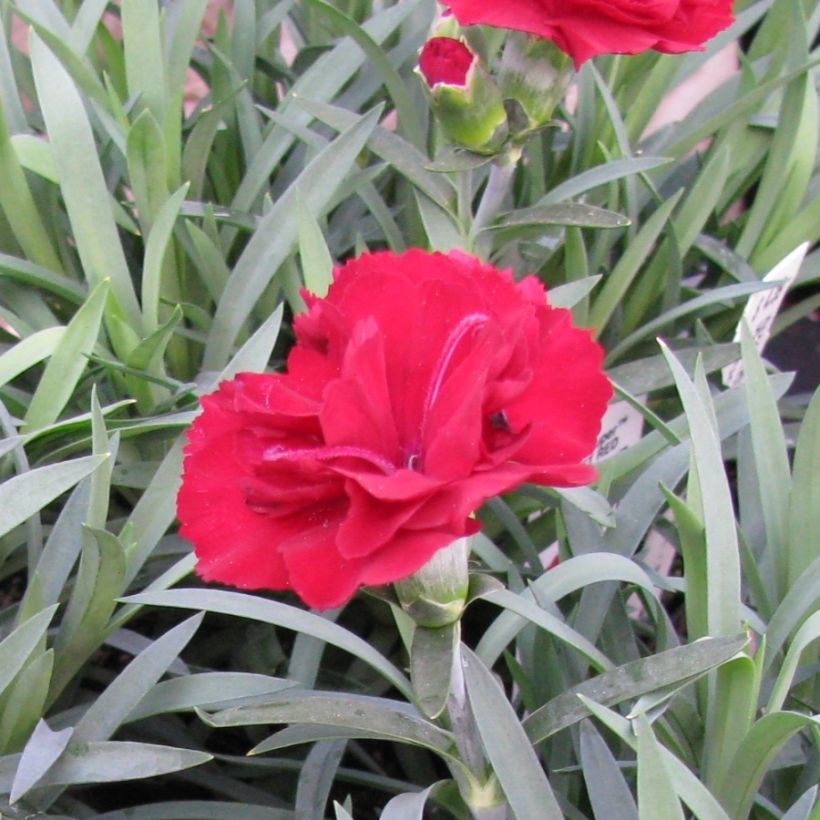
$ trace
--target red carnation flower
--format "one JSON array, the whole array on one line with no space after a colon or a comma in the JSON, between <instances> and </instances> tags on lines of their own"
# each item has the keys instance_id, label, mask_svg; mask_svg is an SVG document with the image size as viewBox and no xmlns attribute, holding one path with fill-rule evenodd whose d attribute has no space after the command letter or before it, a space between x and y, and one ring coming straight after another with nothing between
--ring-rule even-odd
<instances>
[{"instance_id":1,"label":"red carnation flower","mask_svg":"<svg viewBox=\"0 0 820 820\"><path fill-rule=\"evenodd\" d=\"M569 311L548 306L541 282L530 276L517 283L512 276L463 253L434 254L413 250L399 255L388 252L367 254L338 268L326 299L306 295L310 311L295 320L296 343L289 355L287 374L242 373L202 400L203 411L190 429L178 506L182 534L194 543L201 577L245 588L293 589L311 606L326 608L346 602L360 585L389 583L414 573L440 548L481 528L471 514L487 499L528 481L557 486L576 486L596 479L596 469L581 462L593 450L612 387L601 369L602 351L587 331L573 327Z\"/></svg>"},{"instance_id":2,"label":"red carnation flower","mask_svg":"<svg viewBox=\"0 0 820 820\"><path fill-rule=\"evenodd\" d=\"M703 43L733 23L732 0L499 0L493 3L486 0L443 0L462 25L482 24L528 32L552 41L573 58L577 67L589 58L602 53L638 53L652 49L670 54L701 49Z\"/></svg>"}]
</instances>

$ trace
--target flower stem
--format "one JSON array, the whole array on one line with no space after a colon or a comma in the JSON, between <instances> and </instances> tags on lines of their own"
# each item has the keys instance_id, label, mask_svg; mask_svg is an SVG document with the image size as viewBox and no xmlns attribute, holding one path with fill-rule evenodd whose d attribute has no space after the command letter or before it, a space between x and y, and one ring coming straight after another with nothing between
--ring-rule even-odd
<instances>
[{"instance_id":1,"label":"flower stem","mask_svg":"<svg viewBox=\"0 0 820 820\"><path fill-rule=\"evenodd\" d=\"M488 180L473 222L471 233L473 238L497 216L510 185L517 163L517 157L513 158L503 154L491 166Z\"/></svg>"},{"instance_id":2,"label":"flower stem","mask_svg":"<svg viewBox=\"0 0 820 820\"><path fill-rule=\"evenodd\" d=\"M447 712L461 760L470 773L470 780L466 781L454 772L463 798L468 806L473 820L504 820L507 816L507 804L500 791L493 775L488 776L488 766L483 747L467 696L460 646L460 642L454 653L450 692L447 704Z\"/></svg>"}]
</instances>

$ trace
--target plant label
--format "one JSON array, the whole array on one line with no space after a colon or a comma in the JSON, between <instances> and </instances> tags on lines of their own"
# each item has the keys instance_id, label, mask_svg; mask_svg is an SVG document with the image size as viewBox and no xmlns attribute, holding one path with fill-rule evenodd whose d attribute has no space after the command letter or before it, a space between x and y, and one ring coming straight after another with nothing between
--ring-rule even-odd
<instances>
[{"instance_id":1,"label":"plant label","mask_svg":"<svg viewBox=\"0 0 820 820\"><path fill-rule=\"evenodd\" d=\"M763 282L779 282L777 286L752 295L749 299L736 329L733 341L740 342L742 322L745 319L755 340L758 351L762 351L769 339L773 323L788 289L792 285L799 273L801 265L810 244L805 242L793 250L783 259L763 278ZM722 369L723 383L728 387L736 387L744 381L744 370L742 361L736 361Z\"/></svg>"}]
</instances>

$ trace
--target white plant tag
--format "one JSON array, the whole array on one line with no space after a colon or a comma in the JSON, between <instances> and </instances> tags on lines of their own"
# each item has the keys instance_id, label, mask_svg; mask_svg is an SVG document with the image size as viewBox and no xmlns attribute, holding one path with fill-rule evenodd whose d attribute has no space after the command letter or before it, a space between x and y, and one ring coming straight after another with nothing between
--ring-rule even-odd
<instances>
[{"instance_id":1,"label":"white plant tag","mask_svg":"<svg viewBox=\"0 0 820 820\"><path fill-rule=\"evenodd\" d=\"M643 417L641 413L626 401L618 401L610 404L603 418L601 431L596 448L588 461L595 463L622 451L634 444L641 439L643 428ZM645 397L641 395L640 400L644 401Z\"/></svg>"},{"instance_id":2,"label":"white plant tag","mask_svg":"<svg viewBox=\"0 0 820 820\"><path fill-rule=\"evenodd\" d=\"M810 243L805 242L793 250L783 259L763 278L763 282L780 282L777 286L754 294L750 297L744 310L741 320L736 329L733 341L740 342L742 322L746 321L754 338L758 351L762 352L771 334L771 329L786 293L797 277ZM728 387L736 387L744 381L744 370L742 361L736 361L722 369L723 383Z\"/></svg>"}]
</instances>

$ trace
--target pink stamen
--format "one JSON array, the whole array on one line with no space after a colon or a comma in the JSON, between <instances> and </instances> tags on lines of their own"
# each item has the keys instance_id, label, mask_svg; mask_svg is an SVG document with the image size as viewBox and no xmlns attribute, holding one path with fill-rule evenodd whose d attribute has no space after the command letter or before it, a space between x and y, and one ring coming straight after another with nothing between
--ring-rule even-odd
<instances>
[{"instance_id":1,"label":"pink stamen","mask_svg":"<svg viewBox=\"0 0 820 820\"><path fill-rule=\"evenodd\" d=\"M428 421L435 403L437 399L457 348L470 331L485 324L489 321L489 315L477 312L465 315L451 333L446 342L430 383L425 401L421 425L421 438L423 443Z\"/></svg>"}]
</instances>

